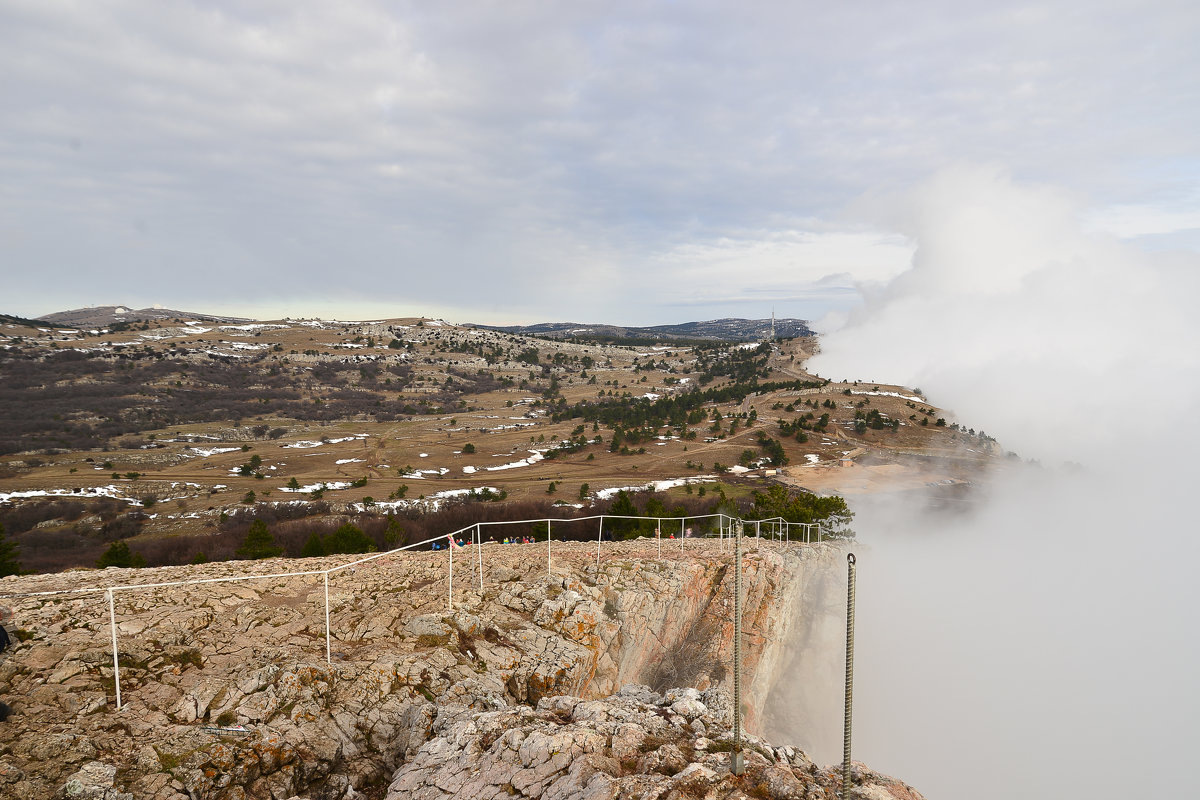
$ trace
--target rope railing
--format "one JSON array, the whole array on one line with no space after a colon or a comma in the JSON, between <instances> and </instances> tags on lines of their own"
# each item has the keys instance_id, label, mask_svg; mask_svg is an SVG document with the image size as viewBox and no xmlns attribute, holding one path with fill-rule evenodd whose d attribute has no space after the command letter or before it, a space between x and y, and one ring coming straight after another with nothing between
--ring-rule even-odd
<instances>
[{"instance_id":1,"label":"rope railing","mask_svg":"<svg viewBox=\"0 0 1200 800\"><path fill-rule=\"evenodd\" d=\"M326 661L332 663L329 579L335 573L402 553L445 541L447 552L448 610L454 612L453 573L454 550L465 548L457 542L470 536L470 545L477 549L479 592L484 592L483 526L526 525L546 524L547 574L552 574L552 525L599 521L596 545L596 569L600 568L605 520L636 520L642 523L653 523L657 549L660 558L664 523L679 524L680 551L684 552L687 539L713 538L712 533L701 536L690 534L689 523L716 519L716 538L723 543L733 543L734 525L746 526L753 522L760 549L763 540L791 544L790 531L797 524L805 531L805 543L812 543L814 531L818 543L823 540L826 531L817 523L791 523L781 518L747 521L722 513L680 517L653 517L599 514L581 517L477 522L447 534L439 535L323 569L228 576L222 577L102 586L88 586L45 591L0 593L0 599L46 598L102 593L106 596L112 649L116 708L121 709L122 703L115 594L121 592L261 580L274 580L321 575L323 582ZM762 536L763 523L771 524L769 536ZM667 536L675 536L672 529Z\"/></svg>"}]
</instances>

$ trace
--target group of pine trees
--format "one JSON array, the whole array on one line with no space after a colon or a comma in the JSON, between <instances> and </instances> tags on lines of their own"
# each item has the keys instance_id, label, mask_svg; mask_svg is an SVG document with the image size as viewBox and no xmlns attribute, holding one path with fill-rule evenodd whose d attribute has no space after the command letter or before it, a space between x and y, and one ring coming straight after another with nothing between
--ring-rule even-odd
<instances>
[{"instance_id":1,"label":"group of pine trees","mask_svg":"<svg viewBox=\"0 0 1200 800\"><path fill-rule=\"evenodd\" d=\"M18 575L23 573L17 557L18 546L13 542L7 539L3 525L0 523L0 577L11 575Z\"/></svg>"},{"instance_id":2,"label":"group of pine trees","mask_svg":"<svg viewBox=\"0 0 1200 800\"><path fill-rule=\"evenodd\" d=\"M315 557L342 554L357 554L373 552L377 549L374 541L353 523L345 523L333 532L323 536L316 532L312 533L300 553L300 557ZM244 539L235 552L237 559L252 560L277 557L284 555L284 548L278 544L265 521L258 518L251 523ZM118 567L143 568L146 564L142 555L131 550L127 542L122 539L112 543L96 562L97 568ZM17 545L4 537L4 527L0 525L0 577L23 573L17 558ZM403 528L393 516L384 532L384 544L390 548L404 541L405 533ZM205 563L208 559L200 552L191 563Z\"/></svg>"}]
</instances>

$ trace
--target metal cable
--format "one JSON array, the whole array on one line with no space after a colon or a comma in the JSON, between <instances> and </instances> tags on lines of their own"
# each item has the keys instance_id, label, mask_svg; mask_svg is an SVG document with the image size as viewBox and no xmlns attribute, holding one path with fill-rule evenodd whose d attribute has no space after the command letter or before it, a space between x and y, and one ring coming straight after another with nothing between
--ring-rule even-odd
<instances>
[{"instance_id":1,"label":"metal cable","mask_svg":"<svg viewBox=\"0 0 1200 800\"><path fill-rule=\"evenodd\" d=\"M852 796L851 755L854 654L855 599L856 561L854 553L848 553L848 582L847 605L845 698L844 715L844 738L842 779L843 788L842 799L849 800Z\"/></svg>"}]
</instances>

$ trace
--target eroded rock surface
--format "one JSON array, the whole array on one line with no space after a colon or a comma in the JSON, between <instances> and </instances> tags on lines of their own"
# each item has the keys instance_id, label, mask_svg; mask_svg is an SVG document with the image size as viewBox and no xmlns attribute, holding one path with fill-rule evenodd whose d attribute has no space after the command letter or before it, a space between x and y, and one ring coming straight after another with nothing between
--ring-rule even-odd
<instances>
[{"instance_id":1,"label":"eroded rock surface","mask_svg":"<svg viewBox=\"0 0 1200 800\"><path fill-rule=\"evenodd\" d=\"M745 773L737 777L730 772L732 740L730 702L723 691L671 690L662 696L643 686L630 685L602 701L563 696L542 699L534 710L524 705L481 714L453 708L444 709L432 739L395 773L386 800L445 800L462 797L501 800L517 797L547 800L718 799L755 797L776 800L829 799L841 797L841 770L817 768L803 752L791 747L774 747L758 737L748 736L743 749ZM921 795L903 783L856 765L852 771L858 797L873 800L921 800Z\"/></svg>"},{"instance_id":2,"label":"eroded rock surface","mask_svg":"<svg viewBox=\"0 0 1200 800\"><path fill-rule=\"evenodd\" d=\"M525 730L514 750L528 784L504 782L520 796L552 796L549 788L619 786L622 798L688 772L724 798L722 779L695 770L718 770L718 760L696 742L723 737L722 697L732 640L732 554L717 542L688 542L683 552L646 542L604 543L604 562L596 569L594 545L556 543L549 575L543 545L485 547L483 591L470 548L455 566L453 610L449 608L446 554L420 553L393 556L330 575L330 660L326 660L324 588L321 575L116 591L115 602L123 709L116 710L108 604L104 593L40 597L33 592L322 569L340 562L331 558L13 577L0 580L0 594L13 595L15 647L0 655L0 696L14 711L0 727L0 797L180 800L302 797L324 800L411 792L431 790L426 774L436 753L472 741L481 760L496 743L483 746L485 729ZM746 557L746 673L751 679L747 720L761 709L768 677L754 674L757 663L772 663L790 593L821 571L841 568L842 552L828 546L753 549ZM665 740L648 751L642 717L654 716ZM610 695L628 683L653 687L621 691L608 711L581 702ZM696 690L663 697L654 693L681 684ZM497 764L516 764L502 747Z\"/></svg>"}]
</instances>

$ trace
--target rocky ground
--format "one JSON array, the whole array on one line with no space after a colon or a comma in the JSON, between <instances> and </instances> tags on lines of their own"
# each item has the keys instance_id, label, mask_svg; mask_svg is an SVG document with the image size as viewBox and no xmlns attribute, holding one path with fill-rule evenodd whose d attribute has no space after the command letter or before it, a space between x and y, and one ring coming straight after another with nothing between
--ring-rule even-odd
<instances>
[{"instance_id":1,"label":"rocky ground","mask_svg":"<svg viewBox=\"0 0 1200 800\"><path fill-rule=\"evenodd\" d=\"M482 713L446 711L439 715L431 740L397 771L387 793L388 800L446 800L459 797L499 800L517 797L569 800L767 798L794 800L841 797L841 769L817 767L803 752L791 746L775 747L759 737L747 736L743 751L744 773L738 777L729 770L733 747L732 704L723 690L672 689L661 695L642 685L630 684L614 695L594 701L566 695L544 698L533 708L518 706ZM867 800L921 800L921 795L901 782L855 764L852 774L857 797Z\"/></svg>"},{"instance_id":2,"label":"rocky ground","mask_svg":"<svg viewBox=\"0 0 1200 800\"><path fill-rule=\"evenodd\" d=\"M475 550L458 551L452 596L448 595L448 553L395 554L329 576L330 659L326 661L324 578L314 575L115 591L122 707L116 708L107 597L102 593L35 597L34 592L326 569L348 559L308 559L14 577L0 581L0 593L15 612L8 629L19 642L0 656L0 695L13 713L0 727L0 797L191 800L472 797L619 798L834 797L841 776L815 767L800 751L752 738L745 777L728 774L729 725L728 678L732 633L732 553L719 542L673 543L605 543L599 568L593 544L556 544L548 574L544 545L485 546L482 592ZM752 547L744 562L747 720L751 730L770 694L771 670L755 668L777 662L795 596L845 562L835 545ZM863 769L861 798L917 798L911 789Z\"/></svg>"}]
</instances>

